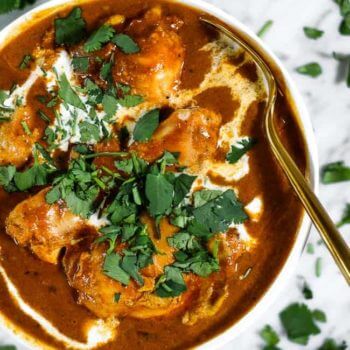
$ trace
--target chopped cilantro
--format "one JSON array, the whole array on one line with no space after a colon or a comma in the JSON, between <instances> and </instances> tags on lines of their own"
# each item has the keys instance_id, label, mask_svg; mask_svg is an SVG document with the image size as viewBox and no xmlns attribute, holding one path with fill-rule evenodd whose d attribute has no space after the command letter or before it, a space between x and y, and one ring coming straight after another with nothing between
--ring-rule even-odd
<instances>
[{"instance_id":1,"label":"chopped cilantro","mask_svg":"<svg viewBox=\"0 0 350 350\"><path fill-rule=\"evenodd\" d=\"M181 203L182 200L186 197L190 190L193 183L197 176L193 176L185 174L181 174L175 179L174 186L174 193L175 191L174 198L174 205L176 206Z\"/></svg>"},{"instance_id":2,"label":"chopped cilantro","mask_svg":"<svg viewBox=\"0 0 350 350\"><path fill-rule=\"evenodd\" d=\"M342 217L340 221L337 225L339 227L344 226L342 225L350 224L350 204L346 204L346 206L343 213Z\"/></svg>"},{"instance_id":3,"label":"chopped cilantro","mask_svg":"<svg viewBox=\"0 0 350 350\"><path fill-rule=\"evenodd\" d=\"M298 73L309 76L315 78L322 74L322 68L319 63L316 62L312 62L298 67L296 70Z\"/></svg>"},{"instance_id":4,"label":"chopped cilantro","mask_svg":"<svg viewBox=\"0 0 350 350\"><path fill-rule=\"evenodd\" d=\"M166 298L171 297L175 297L180 295L187 290L187 288L180 269L170 266L166 266L164 270L164 274L158 280L156 286L156 293L159 297Z\"/></svg>"},{"instance_id":5,"label":"chopped cilantro","mask_svg":"<svg viewBox=\"0 0 350 350\"><path fill-rule=\"evenodd\" d=\"M317 309L315 309L312 313L314 320L318 321L319 322L325 323L327 320L326 314L321 310Z\"/></svg>"},{"instance_id":6,"label":"chopped cilantro","mask_svg":"<svg viewBox=\"0 0 350 350\"><path fill-rule=\"evenodd\" d=\"M330 338L327 338L321 346L321 347L318 348L318 350L345 350L348 348L345 341L344 341L339 344L337 344L335 340Z\"/></svg>"},{"instance_id":7,"label":"chopped cilantro","mask_svg":"<svg viewBox=\"0 0 350 350\"><path fill-rule=\"evenodd\" d=\"M154 132L157 128L159 124L159 109L153 109L145 114L137 121L133 134L135 140L138 141L148 141L152 136Z\"/></svg>"},{"instance_id":8,"label":"chopped cilantro","mask_svg":"<svg viewBox=\"0 0 350 350\"><path fill-rule=\"evenodd\" d=\"M25 54L19 66L20 69L23 70L29 67L29 62L33 60L33 57L29 54Z\"/></svg>"},{"instance_id":9,"label":"chopped cilantro","mask_svg":"<svg viewBox=\"0 0 350 350\"><path fill-rule=\"evenodd\" d=\"M149 201L149 210L150 214L154 217L165 214L166 211L171 207L173 199L174 192L174 188L173 184L169 182L164 174L148 174L146 178L146 186L145 191L147 198Z\"/></svg>"},{"instance_id":10,"label":"chopped cilantro","mask_svg":"<svg viewBox=\"0 0 350 350\"><path fill-rule=\"evenodd\" d=\"M0 345L0 350L17 350L17 348L13 345Z\"/></svg>"},{"instance_id":11,"label":"chopped cilantro","mask_svg":"<svg viewBox=\"0 0 350 350\"><path fill-rule=\"evenodd\" d=\"M194 207L196 208L201 206L214 199L218 197L222 194L222 191L218 190L211 190L206 189L202 190L194 192L193 198L194 202Z\"/></svg>"},{"instance_id":12,"label":"chopped cilantro","mask_svg":"<svg viewBox=\"0 0 350 350\"><path fill-rule=\"evenodd\" d=\"M112 40L112 42L116 44L121 51L126 54L132 54L137 53L141 50L140 49L138 45L129 35L123 34L116 34Z\"/></svg>"},{"instance_id":13,"label":"chopped cilantro","mask_svg":"<svg viewBox=\"0 0 350 350\"><path fill-rule=\"evenodd\" d=\"M302 292L304 296L304 298L308 300L308 299L312 299L313 297L313 293L306 281L304 281L302 289Z\"/></svg>"},{"instance_id":14,"label":"chopped cilantro","mask_svg":"<svg viewBox=\"0 0 350 350\"><path fill-rule=\"evenodd\" d=\"M35 0L1 0L0 3L0 14L7 13L15 10L22 9L26 6L29 5L33 4L37 1ZM14 346L13 348L10 349L14 349ZM1 346L0 348L1 350Z\"/></svg>"},{"instance_id":15,"label":"chopped cilantro","mask_svg":"<svg viewBox=\"0 0 350 350\"><path fill-rule=\"evenodd\" d=\"M25 120L23 120L20 122L24 132L29 136L33 135L32 134L30 129L28 125Z\"/></svg>"},{"instance_id":16,"label":"chopped cilantro","mask_svg":"<svg viewBox=\"0 0 350 350\"><path fill-rule=\"evenodd\" d=\"M304 33L308 38L316 40L323 36L324 33L325 32L316 28L310 27L304 27L303 29Z\"/></svg>"},{"instance_id":17,"label":"chopped cilantro","mask_svg":"<svg viewBox=\"0 0 350 350\"><path fill-rule=\"evenodd\" d=\"M307 245L307 249L306 249L308 254L314 254L314 245L312 243L308 243Z\"/></svg>"},{"instance_id":18,"label":"chopped cilantro","mask_svg":"<svg viewBox=\"0 0 350 350\"><path fill-rule=\"evenodd\" d=\"M108 118L113 117L117 111L118 107L118 100L114 97L110 95L106 94L103 96L102 103L103 107L106 114Z\"/></svg>"},{"instance_id":19,"label":"chopped cilantro","mask_svg":"<svg viewBox=\"0 0 350 350\"><path fill-rule=\"evenodd\" d=\"M0 186L4 186L6 189L10 185L13 179L16 172L16 167L11 165L7 165L9 166L0 166Z\"/></svg>"},{"instance_id":20,"label":"chopped cilantro","mask_svg":"<svg viewBox=\"0 0 350 350\"><path fill-rule=\"evenodd\" d=\"M77 7L72 10L67 17L55 19L55 40L56 44L61 45L73 45L78 43L85 37L86 31L86 25L85 21L82 17L82 12L81 8Z\"/></svg>"},{"instance_id":21,"label":"chopped cilantro","mask_svg":"<svg viewBox=\"0 0 350 350\"><path fill-rule=\"evenodd\" d=\"M82 143L87 143L92 141L96 141L97 142L101 140L99 128L97 125L84 121L79 124L80 133L81 137L80 138Z\"/></svg>"},{"instance_id":22,"label":"chopped cilantro","mask_svg":"<svg viewBox=\"0 0 350 350\"><path fill-rule=\"evenodd\" d=\"M105 62L102 66L100 73L101 78L106 81L108 82L112 80L112 62Z\"/></svg>"},{"instance_id":23,"label":"chopped cilantro","mask_svg":"<svg viewBox=\"0 0 350 350\"><path fill-rule=\"evenodd\" d=\"M309 337L320 333L319 327L315 324L314 319L312 313L309 309L305 304L299 304L295 303L290 305L280 313L280 319L290 341L303 345L308 345Z\"/></svg>"},{"instance_id":24,"label":"chopped cilantro","mask_svg":"<svg viewBox=\"0 0 350 350\"><path fill-rule=\"evenodd\" d=\"M278 335L274 329L269 325L267 325L260 331L260 335L261 337L265 342L267 346L273 346L278 344L280 340Z\"/></svg>"},{"instance_id":25,"label":"chopped cilantro","mask_svg":"<svg viewBox=\"0 0 350 350\"><path fill-rule=\"evenodd\" d=\"M117 253L112 253L107 255L106 255L103 267L103 272L109 277L125 285L128 285L130 281L130 277L127 272L124 271L120 265L122 260L120 255Z\"/></svg>"},{"instance_id":26,"label":"chopped cilantro","mask_svg":"<svg viewBox=\"0 0 350 350\"><path fill-rule=\"evenodd\" d=\"M248 218L246 214L243 209L243 205L238 201L236 196L233 190L227 190L217 197L208 202L202 206L197 208L193 210L193 214L196 221L200 224L208 229L212 234L216 233L225 232L232 223L236 223L236 224L244 222Z\"/></svg>"},{"instance_id":27,"label":"chopped cilantro","mask_svg":"<svg viewBox=\"0 0 350 350\"><path fill-rule=\"evenodd\" d=\"M114 302L118 303L120 299L121 295L121 293L115 293L114 296Z\"/></svg>"},{"instance_id":28,"label":"chopped cilantro","mask_svg":"<svg viewBox=\"0 0 350 350\"><path fill-rule=\"evenodd\" d=\"M66 103L72 106L80 109L86 111L86 108L84 104L80 98L77 94L73 89L69 82L65 73L63 73L58 79L59 90L58 93L59 97Z\"/></svg>"},{"instance_id":29,"label":"chopped cilantro","mask_svg":"<svg viewBox=\"0 0 350 350\"><path fill-rule=\"evenodd\" d=\"M321 171L321 175L322 183L327 184L335 183L339 182L348 181L350 180L350 167L347 166L341 161L338 162L330 163L324 166Z\"/></svg>"},{"instance_id":30,"label":"chopped cilantro","mask_svg":"<svg viewBox=\"0 0 350 350\"><path fill-rule=\"evenodd\" d=\"M89 68L89 58L87 57L73 57L72 61L72 65L75 72L82 73L87 73Z\"/></svg>"},{"instance_id":31,"label":"chopped cilantro","mask_svg":"<svg viewBox=\"0 0 350 350\"><path fill-rule=\"evenodd\" d=\"M231 149L229 153L227 154L226 159L231 164L235 163L256 144L256 143L255 139L251 138L245 138L238 141L236 145L231 145Z\"/></svg>"},{"instance_id":32,"label":"chopped cilantro","mask_svg":"<svg viewBox=\"0 0 350 350\"><path fill-rule=\"evenodd\" d=\"M315 273L316 277L320 277L321 276L322 268L322 259L323 258L319 257L316 259L315 268Z\"/></svg>"},{"instance_id":33,"label":"chopped cilantro","mask_svg":"<svg viewBox=\"0 0 350 350\"><path fill-rule=\"evenodd\" d=\"M265 34L269 31L273 24L273 21L272 20L268 20L268 22L267 20L258 32L257 31L257 36L261 38L265 36Z\"/></svg>"},{"instance_id":34,"label":"chopped cilantro","mask_svg":"<svg viewBox=\"0 0 350 350\"><path fill-rule=\"evenodd\" d=\"M84 45L84 50L89 53L92 52L96 51L101 49L103 45L109 42L113 37L115 33L115 32L114 28L109 25L103 25L95 31L89 38Z\"/></svg>"},{"instance_id":35,"label":"chopped cilantro","mask_svg":"<svg viewBox=\"0 0 350 350\"><path fill-rule=\"evenodd\" d=\"M51 120L50 119L42 110L38 110L38 115L44 122L49 123L50 123Z\"/></svg>"},{"instance_id":36,"label":"chopped cilantro","mask_svg":"<svg viewBox=\"0 0 350 350\"><path fill-rule=\"evenodd\" d=\"M142 96L138 95L126 95L122 98L118 99L118 103L124 107L133 107L143 102L144 100L144 98Z\"/></svg>"}]
</instances>

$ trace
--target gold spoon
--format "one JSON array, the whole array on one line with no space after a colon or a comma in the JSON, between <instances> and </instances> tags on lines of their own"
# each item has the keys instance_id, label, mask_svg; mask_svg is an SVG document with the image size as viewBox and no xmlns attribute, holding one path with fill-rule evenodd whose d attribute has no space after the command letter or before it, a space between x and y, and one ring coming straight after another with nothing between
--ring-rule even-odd
<instances>
[{"instance_id":1,"label":"gold spoon","mask_svg":"<svg viewBox=\"0 0 350 350\"><path fill-rule=\"evenodd\" d=\"M245 49L252 57L263 73L267 82L269 93L265 111L265 117L264 124L268 141L273 153L299 198L312 221L316 227L339 268L349 285L350 285L350 249L344 240L324 208L310 187L307 181L291 157L286 150L281 141L275 125L275 118L274 109L277 96L277 83L269 67L257 52L243 40L220 24L213 21L206 17L201 17L200 20L225 35Z\"/></svg>"}]
</instances>

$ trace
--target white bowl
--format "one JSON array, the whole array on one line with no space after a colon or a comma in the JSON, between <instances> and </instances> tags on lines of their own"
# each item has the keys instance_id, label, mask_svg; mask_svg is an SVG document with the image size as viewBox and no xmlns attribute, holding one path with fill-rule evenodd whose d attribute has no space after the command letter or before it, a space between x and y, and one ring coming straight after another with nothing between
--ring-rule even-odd
<instances>
[{"instance_id":1,"label":"white bowl","mask_svg":"<svg viewBox=\"0 0 350 350\"><path fill-rule=\"evenodd\" d=\"M297 117L305 139L307 156L308 156L308 173L310 184L317 193L319 180L317 150L315 138L309 115L302 98L290 76L280 61L266 45L263 41L256 36L257 35L231 15L212 5L202 0L177 0L177 2L187 5L214 16L234 29L238 32L257 49L261 55L266 58L275 72L277 71L280 79L280 83L284 84L290 95L289 99L294 102L295 112ZM297 265L308 237L311 226L311 222L307 215L304 213L297 237L294 244L284 265L277 276L264 295L250 311L232 326L223 332L199 346L198 348L202 350L211 350L218 349L222 347L253 324L264 313L286 286ZM20 31L22 26L35 18L38 13L43 10L66 4L73 5L85 2L84 0L51 0L27 13L17 19L0 32L0 49L13 36ZM19 339L35 346L36 342L25 335L4 319L3 321L7 328L18 335Z\"/></svg>"}]
</instances>

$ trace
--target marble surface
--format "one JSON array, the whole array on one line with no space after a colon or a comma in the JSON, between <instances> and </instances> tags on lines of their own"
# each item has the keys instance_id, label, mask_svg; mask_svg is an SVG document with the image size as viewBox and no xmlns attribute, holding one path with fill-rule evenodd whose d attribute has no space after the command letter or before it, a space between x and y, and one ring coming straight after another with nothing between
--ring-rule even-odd
<instances>
[{"instance_id":1,"label":"marble surface","mask_svg":"<svg viewBox=\"0 0 350 350\"><path fill-rule=\"evenodd\" d=\"M350 54L350 37L340 36L337 29L340 22L340 17L336 3L330 0L207 0L233 15L256 32L266 20L272 19L275 23L264 39L281 60L290 72L303 96L309 110L316 135L321 165L330 161L344 160L350 163L350 91L341 77L342 69L332 57L332 51ZM223 349L253 350L262 348L262 343L257 333L267 322L282 333L278 317L280 310L290 303L303 300L300 288L301 275L306 279L314 293L314 298L307 304L312 308L319 308L325 311L328 319L326 323L321 325L322 333L312 338L309 344L305 349L316 350L326 337L333 337L339 340L346 340L350 345L350 296L349 289L323 245L319 243L318 233L313 229L310 238L315 247L315 253L311 255L305 252L300 260L297 270L290 280L288 288L282 293L266 314L261 317L252 327L229 344ZM343 184L320 187L320 197L334 219L338 221L346 201L350 202L349 184ZM316 60L322 65L324 73L317 79L301 76L295 72L295 67ZM306 38L302 30L303 26L316 26L324 30L325 34L320 40L314 41ZM0 344L17 344L19 350L27 350L8 334L0 334ZM288 350L300 349L304 347L291 344L282 334L281 349ZM10 15L0 16L0 28L21 14L17 12ZM315 262L318 257L322 258L322 274L318 279L315 275ZM350 241L350 226L346 226L341 230L349 243Z\"/></svg>"}]
</instances>

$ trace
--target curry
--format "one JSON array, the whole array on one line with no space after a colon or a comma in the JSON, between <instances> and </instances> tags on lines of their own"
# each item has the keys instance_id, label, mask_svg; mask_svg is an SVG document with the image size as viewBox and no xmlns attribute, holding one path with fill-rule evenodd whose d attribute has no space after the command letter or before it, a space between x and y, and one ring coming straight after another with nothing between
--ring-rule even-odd
<instances>
[{"instance_id":1,"label":"curry","mask_svg":"<svg viewBox=\"0 0 350 350\"><path fill-rule=\"evenodd\" d=\"M303 214L302 208L269 149L262 123L266 93L261 73L245 52L200 23L198 11L174 2L101 0L60 7L40 13L3 46L0 52L0 202L1 207L0 262L0 308L4 318L45 347L57 349L166 349L187 348L202 343L234 324L256 304L271 284L283 265L293 245ZM279 95L276 110L281 138L301 169L306 170L305 145L290 103L286 97Z\"/></svg>"}]
</instances>

